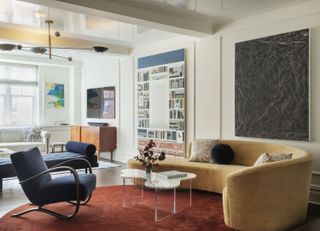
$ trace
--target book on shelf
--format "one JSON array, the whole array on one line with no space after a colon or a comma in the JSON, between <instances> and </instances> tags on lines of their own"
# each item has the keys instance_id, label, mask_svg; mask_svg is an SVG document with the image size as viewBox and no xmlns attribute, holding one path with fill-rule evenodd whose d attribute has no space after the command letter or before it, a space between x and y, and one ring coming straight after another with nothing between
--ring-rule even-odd
<instances>
[{"instance_id":1,"label":"book on shelf","mask_svg":"<svg viewBox=\"0 0 320 231\"><path fill-rule=\"evenodd\" d=\"M187 176L187 173L186 172L182 172L175 170L168 170L170 171L165 171L157 173L162 177L163 177L167 179L171 179L182 178Z\"/></svg>"}]
</instances>

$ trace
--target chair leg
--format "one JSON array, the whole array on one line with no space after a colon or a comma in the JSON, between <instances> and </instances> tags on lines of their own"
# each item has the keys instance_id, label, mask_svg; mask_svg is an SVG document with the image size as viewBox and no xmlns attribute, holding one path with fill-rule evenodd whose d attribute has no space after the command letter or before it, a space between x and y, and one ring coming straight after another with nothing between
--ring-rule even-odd
<instances>
[{"instance_id":1,"label":"chair leg","mask_svg":"<svg viewBox=\"0 0 320 231\"><path fill-rule=\"evenodd\" d=\"M64 215L53 211L42 207L40 206L37 208L33 208L23 211L19 213L13 214L12 217L18 217L22 215L26 214L30 212L35 212L33 211L42 212L48 214L61 219L70 219L74 217L78 212L79 211L80 203L74 203L76 206L75 211L70 215Z\"/></svg>"},{"instance_id":2,"label":"chair leg","mask_svg":"<svg viewBox=\"0 0 320 231\"><path fill-rule=\"evenodd\" d=\"M80 205L84 205L88 203L90 201L92 194L90 194L86 200L84 202L80 203ZM75 205L78 203L72 201L68 201L68 203Z\"/></svg>"}]
</instances>

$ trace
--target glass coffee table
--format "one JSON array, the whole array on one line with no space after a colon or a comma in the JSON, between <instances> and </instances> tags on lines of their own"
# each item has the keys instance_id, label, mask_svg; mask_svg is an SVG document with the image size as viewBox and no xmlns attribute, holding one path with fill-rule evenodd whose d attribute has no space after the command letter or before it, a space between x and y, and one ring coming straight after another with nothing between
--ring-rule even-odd
<instances>
[{"instance_id":1,"label":"glass coffee table","mask_svg":"<svg viewBox=\"0 0 320 231\"><path fill-rule=\"evenodd\" d=\"M141 179L145 180L144 187L151 188L149 189L154 189L154 215L155 221L158 221L158 195L159 191L164 190L168 190L173 189L173 206L172 213L174 214L177 212L176 207L176 190L180 185L180 181L189 181L189 205L192 206L192 180L196 178L196 174L184 172L186 176L169 179L160 174L162 172L152 173L148 176L144 170L136 169L123 169L120 176L123 180L123 207L126 207L126 179L131 179L135 180L137 179ZM141 189L141 197L143 200L143 186Z\"/></svg>"}]
</instances>

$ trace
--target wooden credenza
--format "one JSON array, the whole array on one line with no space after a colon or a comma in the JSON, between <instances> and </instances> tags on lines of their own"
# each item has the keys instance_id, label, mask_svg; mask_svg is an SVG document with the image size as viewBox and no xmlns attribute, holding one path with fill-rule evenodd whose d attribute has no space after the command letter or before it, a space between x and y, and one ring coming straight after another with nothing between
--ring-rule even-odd
<instances>
[{"instance_id":1,"label":"wooden credenza","mask_svg":"<svg viewBox=\"0 0 320 231\"><path fill-rule=\"evenodd\" d=\"M98 155L98 159L100 159L100 153L103 152L110 152L110 156L111 162L113 159L113 152L116 148L117 144L117 140L116 127L102 126L79 126L73 125L75 126L71 126L71 137L72 141L76 141L88 143L95 145L97 149Z\"/></svg>"}]
</instances>

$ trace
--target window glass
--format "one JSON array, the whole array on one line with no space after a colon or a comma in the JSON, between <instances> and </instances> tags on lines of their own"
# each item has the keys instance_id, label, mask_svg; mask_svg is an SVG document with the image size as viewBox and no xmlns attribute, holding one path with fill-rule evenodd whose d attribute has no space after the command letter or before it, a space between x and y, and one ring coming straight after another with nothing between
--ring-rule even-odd
<instances>
[{"instance_id":1,"label":"window glass","mask_svg":"<svg viewBox=\"0 0 320 231\"><path fill-rule=\"evenodd\" d=\"M38 85L37 66L28 65L24 65L4 63L0 63L0 125L27 125L34 124L37 117L37 111L35 110L38 94Z\"/></svg>"},{"instance_id":2,"label":"window glass","mask_svg":"<svg viewBox=\"0 0 320 231\"><path fill-rule=\"evenodd\" d=\"M32 97L12 97L12 102L11 119L11 123L14 124L28 124L32 123L33 119L33 102Z\"/></svg>"},{"instance_id":3,"label":"window glass","mask_svg":"<svg viewBox=\"0 0 320 231\"><path fill-rule=\"evenodd\" d=\"M37 69L35 66L23 65L16 65L4 63L0 63L0 79L22 81L28 81L32 82L37 81Z\"/></svg>"}]
</instances>

